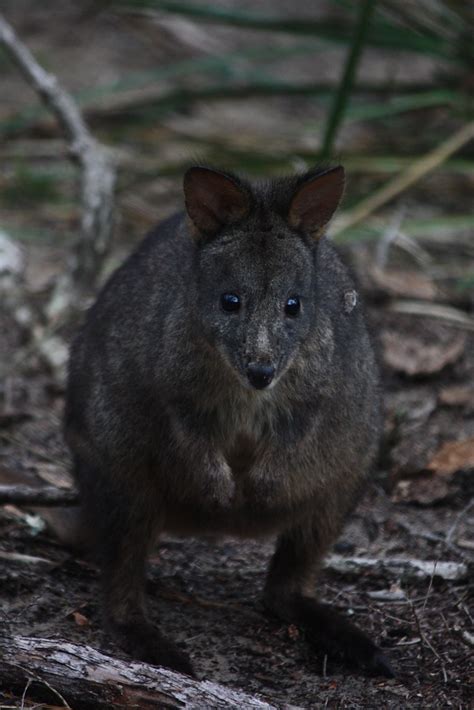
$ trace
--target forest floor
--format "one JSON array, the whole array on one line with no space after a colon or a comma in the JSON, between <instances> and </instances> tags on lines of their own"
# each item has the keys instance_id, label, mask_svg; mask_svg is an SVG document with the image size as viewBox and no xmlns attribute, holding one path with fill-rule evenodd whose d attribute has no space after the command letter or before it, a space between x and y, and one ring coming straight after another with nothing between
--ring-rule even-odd
<instances>
[{"instance_id":1,"label":"forest floor","mask_svg":"<svg viewBox=\"0 0 474 710\"><path fill-rule=\"evenodd\" d=\"M265 616L260 597L273 542L165 540L151 560L148 597L152 618L158 620L165 633L189 650L199 676L256 694L275 704L311 707L445 707L468 708L472 702L473 666L473 601L474 523L472 511L474 427L474 351L471 337L456 363L426 379L410 380L385 372L388 429L383 464L337 544L336 551L344 556L415 559L466 564L469 572L456 581L442 580L436 575L416 581L407 574L377 570L349 575L327 570L321 574L318 592L322 599L339 607L378 640L397 670L396 680L360 676L314 654L297 629L283 625ZM0 509L0 609L7 633L68 640L86 644L122 656L101 632L97 568L64 548L31 512L7 505ZM62 391L44 372L33 372L14 381L15 394L8 411L1 414L0 482L39 481L68 486L68 460L61 438ZM406 317L403 327L408 338L419 332L419 320ZM393 325L381 309L374 310L379 332ZM458 447L446 452L446 442L458 442ZM430 339L439 326L432 321ZM3 702L11 705L7 691Z\"/></svg>"},{"instance_id":2,"label":"forest floor","mask_svg":"<svg viewBox=\"0 0 474 710\"><path fill-rule=\"evenodd\" d=\"M386 421L383 450L374 478L334 549L341 556L372 558L453 562L460 573L457 579L442 579L437 572L416 580L404 566L392 572L383 567L349 573L325 569L320 576L317 594L349 615L379 642L397 671L395 680L359 675L313 652L297 628L281 624L265 615L260 596L273 541L165 539L150 561L148 595L151 617L159 621L164 633L189 651L199 677L244 690L282 708L472 708L474 681L474 336L471 319L472 293L451 288L450 277L439 284L440 265L458 273L474 269L474 254L467 234L454 245L448 239L437 242L432 255L439 269L424 269L401 249L394 247L387 265L371 242L343 247L357 274L380 352L385 393ZM126 659L101 631L97 567L60 544L48 524L49 512L0 505L0 623L7 634L75 641ZM61 423L64 400L64 379L31 345L31 327L21 327L7 300L0 304L0 368L5 375L0 383L0 485L19 481L70 487L68 455L62 440ZM23 167L38 145L47 146L35 155L42 174L53 175L42 198L1 200L2 229L21 239L26 259L23 295L32 308L45 301L70 254L71 243L63 237L77 227L74 175L65 161L58 185L51 169L62 150L52 126L35 124L34 129L1 140L0 153L11 162L2 179L11 196L22 185L34 189L34 179ZM113 115L95 125L104 138L120 145L130 139L135 163L148 161L152 144L157 146L153 164L178 161L195 150L229 151L228 122L232 119L237 147L250 152L265 139L265 147L301 151L311 148L308 130L294 149L300 113L317 125L321 108L304 99L200 105L144 127L134 125L129 135ZM38 9L26 20L11 2L11 18L39 53L48 51L53 70L79 90L98 63L112 75L132 56L130 69L141 71L153 62L178 55L176 35L162 29L165 50L149 49L154 40L137 26L128 34L121 19L82 18L74 27L74 42L67 42L60 29L70 26L74 3L65 3L53 28ZM120 221L108 269L117 264L145 229L181 204L179 181L170 176L145 179L143 173L121 176L118 202ZM404 206L409 216L454 214L472 200L472 176L448 173L425 180ZM374 132L364 126L343 131L341 150L353 144L368 152L394 141L391 122ZM434 111L424 113L425 131L421 137L408 117L398 120L407 155L439 130L444 114ZM32 99L11 68L6 76L0 120ZM0 708L39 708L31 689L22 692L0 685ZM435 309L438 301L467 316L456 323ZM348 200L354 200L367 183L356 175L349 184ZM428 311L400 314L400 304L423 301ZM81 73L74 70L84 47L97 48L88 53ZM212 36L217 47L233 38L224 30ZM411 72L414 81L432 71L422 63ZM286 67L289 77L309 64L297 60ZM67 323L59 333L66 343L77 325ZM330 74L331 55L322 62ZM427 235L424 247L433 247Z\"/></svg>"}]
</instances>

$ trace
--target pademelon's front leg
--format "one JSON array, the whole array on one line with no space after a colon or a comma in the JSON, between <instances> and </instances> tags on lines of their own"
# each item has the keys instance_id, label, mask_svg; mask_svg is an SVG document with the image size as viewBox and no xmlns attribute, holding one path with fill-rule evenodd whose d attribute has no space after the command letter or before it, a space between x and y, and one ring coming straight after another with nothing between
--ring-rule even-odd
<instances>
[{"instance_id":1,"label":"pademelon's front leg","mask_svg":"<svg viewBox=\"0 0 474 710\"><path fill-rule=\"evenodd\" d=\"M76 456L75 464L78 479L81 485L82 506L85 526L92 531L95 538L95 547L101 569L104 619L108 630L120 646L134 658L192 675L193 671L189 659L168 640L161 633L147 618L145 597L146 561L151 545L155 542L162 523L162 516L154 489L142 484L146 479L135 472L137 479L142 485L122 485L125 479L121 470L108 467L106 471ZM129 481L134 481L131 471Z\"/></svg>"},{"instance_id":2,"label":"pademelon's front leg","mask_svg":"<svg viewBox=\"0 0 474 710\"><path fill-rule=\"evenodd\" d=\"M231 469L223 453L215 445L205 427L198 428L195 422L188 424L186 418L173 411L170 417L170 425L172 434L174 462L177 477L173 487L173 494L186 503L188 500L204 509L225 509L231 506L235 496L235 480Z\"/></svg>"},{"instance_id":3,"label":"pademelon's front leg","mask_svg":"<svg viewBox=\"0 0 474 710\"><path fill-rule=\"evenodd\" d=\"M275 552L270 564L265 589L265 605L274 614L287 623L295 624L304 630L308 639L317 649L331 657L340 658L350 665L363 669L373 674L393 677L394 674L389 662L377 645L363 632L328 605L320 603L313 595L314 578L328 545L332 541L331 526L322 517L315 521L308 521L287 531L280 536Z\"/></svg>"},{"instance_id":4,"label":"pademelon's front leg","mask_svg":"<svg viewBox=\"0 0 474 710\"><path fill-rule=\"evenodd\" d=\"M311 461L312 451L307 458L306 453L302 448L278 446L273 445L267 447L261 446L251 463L239 479L239 496L242 501L255 511L261 511L274 516L306 504L314 491L314 480L313 471L316 464L307 464Z\"/></svg>"}]
</instances>

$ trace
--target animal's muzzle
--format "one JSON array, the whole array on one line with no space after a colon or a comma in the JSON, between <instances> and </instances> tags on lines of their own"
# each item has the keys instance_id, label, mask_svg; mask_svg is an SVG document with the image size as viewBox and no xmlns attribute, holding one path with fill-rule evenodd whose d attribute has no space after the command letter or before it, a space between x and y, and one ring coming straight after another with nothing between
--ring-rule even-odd
<instances>
[{"instance_id":1,"label":"animal's muzzle","mask_svg":"<svg viewBox=\"0 0 474 710\"><path fill-rule=\"evenodd\" d=\"M250 384L256 389L263 389L269 386L274 378L275 374L275 368L273 365L254 363L249 363L246 371Z\"/></svg>"}]
</instances>

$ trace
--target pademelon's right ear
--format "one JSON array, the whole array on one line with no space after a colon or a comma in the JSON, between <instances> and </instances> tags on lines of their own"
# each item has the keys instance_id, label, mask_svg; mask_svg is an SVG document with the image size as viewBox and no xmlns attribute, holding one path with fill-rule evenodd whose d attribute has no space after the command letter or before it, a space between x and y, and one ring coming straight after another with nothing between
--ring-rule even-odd
<instances>
[{"instance_id":1,"label":"pademelon's right ear","mask_svg":"<svg viewBox=\"0 0 474 710\"><path fill-rule=\"evenodd\" d=\"M197 237L212 237L221 227L240 221L249 213L251 206L251 196L249 190L232 177L213 169L199 166L195 166L188 169L184 176L183 186L184 190L186 210L195 228Z\"/></svg>"},{"instance_id":2,"label":"pademelon's right ear","mask_svg":"<svg viewBox=\"0 0 474 710\"><path fill-rule=\"evenodd\" d=\"M344 191L345 176L343 166L338 166L316 174L308 179L303 181L294 194L289 208L288 221L291 226L304 232L315 240L320 238L338 206Z\"/></svg>"}]
</instances>

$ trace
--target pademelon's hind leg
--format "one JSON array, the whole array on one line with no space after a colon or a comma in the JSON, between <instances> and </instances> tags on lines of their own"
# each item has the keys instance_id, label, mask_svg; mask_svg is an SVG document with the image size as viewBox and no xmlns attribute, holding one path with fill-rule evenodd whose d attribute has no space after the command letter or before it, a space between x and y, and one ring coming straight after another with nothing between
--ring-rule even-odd
<instances>
[{"instance_id":1,"label":"pademelon's hind leg","mask_svg":"<svg viewBox=\"0 0 474 710\"><path fill-rule=\"evenodd\" d=\"M394 673L388 660L375 643L364 633L333 608L316 600L308 590L326 549L313 526L303 525L285 533L279 538L276 550L270 564L265 590L265 604L270 611L287 623L293 623L305 630L306 638L315 648L333 658L339 658L349 665L376 675L393 677Z\"/></svg>"}]
</instances>

